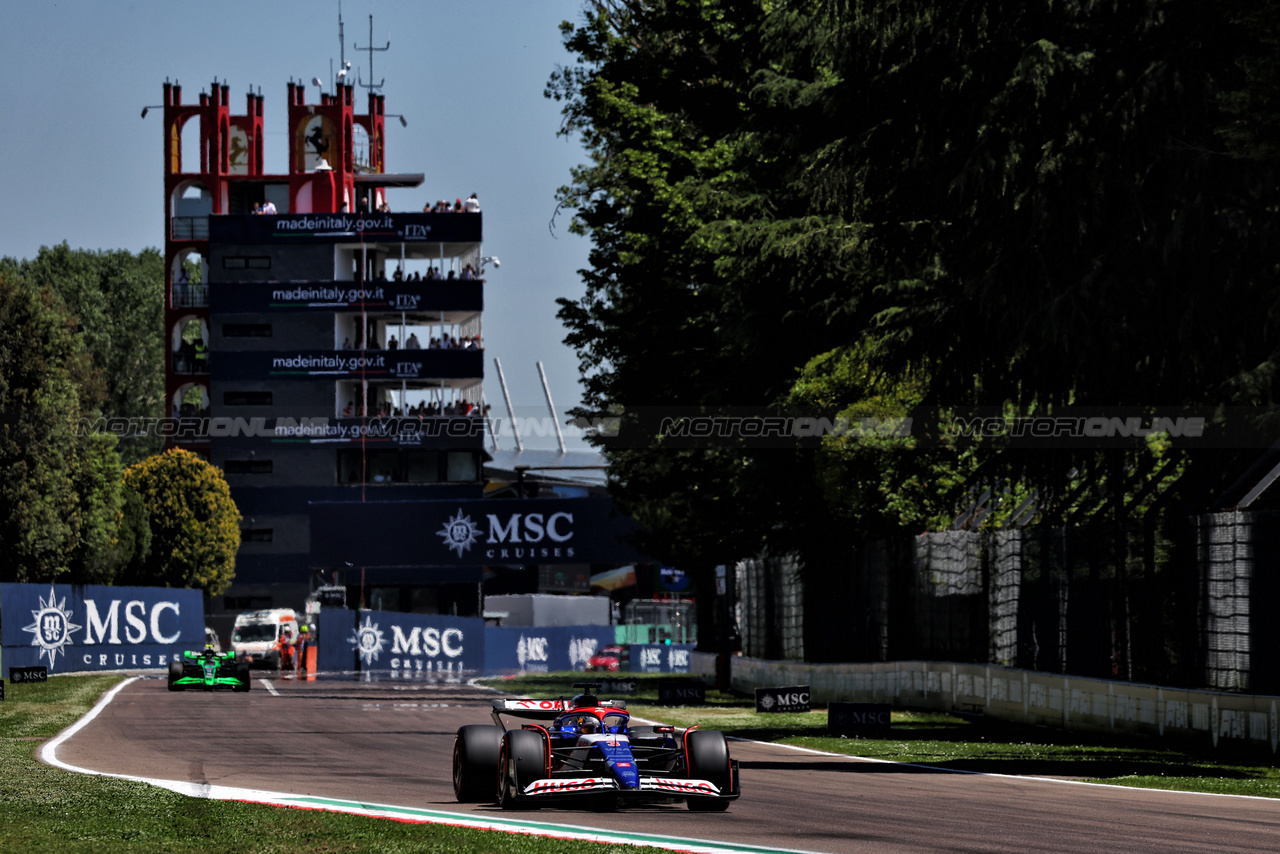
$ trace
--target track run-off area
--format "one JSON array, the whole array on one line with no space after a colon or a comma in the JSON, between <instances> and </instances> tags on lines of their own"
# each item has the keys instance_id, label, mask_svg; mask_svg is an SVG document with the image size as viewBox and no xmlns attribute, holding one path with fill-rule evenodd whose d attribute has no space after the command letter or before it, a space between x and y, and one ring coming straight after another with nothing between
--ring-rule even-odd
<instances>
[{"instance_id":1,"label":"track run-off area","mask_svg":"<svg viewBox=\"0 0 1280 854\"><path fill-rule=\"evenodd\" d=\"M454 733L460 725L488 722L493 691L455 682L255 679L251 692L169 692L163 677L131 678L107 693L90 713L39 749L42 761L68 770L138 780L193 796L354 813L399 820L701 852L1081 852L1274 852L1280 850L1280 800L1135 789L1052 779L966 773L817 752L759 742L731 740L730 751L741 763L742 796L725 813L694 813L679 803L629 807L610 812L562 807L508 813L494 804L458 804L453 796L451 770Z\"/></svg>"}]
</instances>

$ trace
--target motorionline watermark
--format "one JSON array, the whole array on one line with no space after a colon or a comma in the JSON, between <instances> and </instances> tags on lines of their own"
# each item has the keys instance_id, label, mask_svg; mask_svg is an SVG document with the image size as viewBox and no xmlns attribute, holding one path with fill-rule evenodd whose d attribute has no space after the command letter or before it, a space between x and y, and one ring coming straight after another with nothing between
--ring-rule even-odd
<instances>
[{"instance_id":1,"label":"motorionline watermark","mask_svg":"<svg viewBox=\"0 0 1280 854\"><path fill-rule=\"evenodd\" d=\"M617 407L607 413L580 417L574 422L606 448L779 448L816 447L829 440L876 442L906 440L915 448L981 444L989 446L1048 450L1058 448L1134 448L1161 436L1182 447L1269 447L1280 432L1280 408L1241 407L1193 410L1185 407L1153 407L1071 408L1048 415L1009 415L1001 408L918 407L902 414L855 417L827 411L705 406L701 407Z\"/></svg>"},{"instance_id":2,"label":"motorionline watermark","mask_svg":"<svg viewBox=\"0 0 1280 854\"><path fill-rule=\"evenodd\" d=\"M914 448L972 444L1040 449L1106 447L1132 447L1162 436L1184 447L1269 447L1280 432L1280 410L1247 409L1210 416L1203 413L1170 410L1167 414L1081 413L1029 416L923 407L904 415L852 417L831 412L722 408L619 407L609 413L580 415L563 421L546 414L512 418L472 415L350 418L209 416L153 418L82 418L77 426L79 435L108 433L123 439L146 437L196 441L245 438L290 442L343 442L376 439L412 443L432 439L473 439L486 436L582 440L607 450L634 448L781 448L816 447L829 440L877 442L909 440ZM1274 423L1277 430L1267 431L1266 424Z\"/></svg>"},{"instance_id":3,"label":"motorionline watermark","mask_svg":"<svg viewBox=\"0 0 1280 854\"><path fill-rule=\"evenodd\" d=\"M1207 418L1203 416L1095 416L1064 415L1060 416L1038 416L1004 417L991 416L955 417L945 428L950 435L966 439L1001 438L1142 438L1154 435L1166 435L1170 437L1202 438L1205 434Z\"/></svg>"},{"instance_id":4,"label":"motorionline watermark","mask_svg":"<svg viewBox=\"0 0 1280 854\"><path fill-rule=\"evenodd\" d=\"M524 439L563 437L567 439L584 439L589 433L572 421L562 422L549 416L509 418L458 415L452 416L342 418L314 417L244 417L240 416L118 417L81 418L76 427L76 434L83 437L99 434L110 434L122 440L153 437L177 440L200 441L231 438L266 439L281 441L340 442L366 439L383 439L407 442L428 439L460 439L481 437L487 434L498 436L519 436Z\"/></svg>"}]
</instances>

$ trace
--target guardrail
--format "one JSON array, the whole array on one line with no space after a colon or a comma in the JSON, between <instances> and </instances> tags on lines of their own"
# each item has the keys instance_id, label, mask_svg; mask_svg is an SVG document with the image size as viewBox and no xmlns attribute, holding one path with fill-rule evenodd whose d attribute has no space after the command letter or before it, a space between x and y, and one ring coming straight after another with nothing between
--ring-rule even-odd
<instances>
[{"instance_id":1,"label":"guardrail","mask_svg":"<svg viewBox=\"0 0 1280 854\"><path fill-rule=\"evenodd\" d=\"M1051 674L987 665L916 661L857 664L823 664L770 661L733 655L730 659L730 684L735 691L750 692L758 687L809 684L813 704L832 701L887 702L899 707L975 713L1016 722L1115 735L1138 735L1183 742L1268 746L1274 755L1280 745L1280 697L1193 690ZM703 672L709 662L713 673L715 656L695 652L691 660L691 672Z\"/></svg>"}]
</instances>

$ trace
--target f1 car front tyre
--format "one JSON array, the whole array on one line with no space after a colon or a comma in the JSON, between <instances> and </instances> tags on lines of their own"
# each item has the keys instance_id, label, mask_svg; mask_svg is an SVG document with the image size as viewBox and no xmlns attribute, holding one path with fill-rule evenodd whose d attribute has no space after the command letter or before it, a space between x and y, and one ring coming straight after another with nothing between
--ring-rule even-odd
<instances>
[{"instance_id":1,"label":"f1 car front tyre","mask_svg":"<svg viewBox=\"0 0 1280 854\"><path fill-rule=\"evenodd\" d=\"M246 692L250 690L251 686L251 676L248 662L244 661L239 661L235 663L234 674L241 684L236 686L233 690L240 692Z\"/></svg>"},{"instance_id":2,"label":"f1 car front tyre","mask_svg":"<svg viewBox=\"0 0 1280 854\"><path fill-rule=\"evenodd\" d=\"M518 793L531 783L546 776L547 747L542 736L529 730L512 730L505 733L500 747L499 770L499 802L503 809L518 809L526 807L527 803L519 799Z\"/></svg>"},{"instance_id":3,"label":"f1 car front tyre","mask_svg":"<svg viewBox=\"0 0 1280 854\"><path fill-rule=\"evenodd\" d=\"M183 664L179 661L171 661L168 667L168 690L173 691L178 691L183 690L183 686L176 684L177 680L181 679L184 674Z\"/></svg>"},{"instance_id":4,"label":"f1 car front tyre","mask_svg":"<svg viewBox=\"0 0 1280 854\"><path fill-rule=\"evenodd\" d=\"M709 781L725 792L729 791L732 773L727 743L722 732L711 730L697 730L688 733L686 741L688 776L693 779L701 779ZM730 801L725 799L691 797L686 800L690 811L725 811Z\"/></svg>"},{"instance_id":5,"label":"f1 car front tyre","mask_svg":"<svg viewBox=\"0 0 1280 854\"><path fill-rule=\"evenodd\" d=\"M455 741L453 755L453 782L456 799L461 803L491 803L496 799L497 791L496 783L499 766L499 755L503 732L500 727L488 725L468 725L458 729Z\"/></svg>"}]
</instances>

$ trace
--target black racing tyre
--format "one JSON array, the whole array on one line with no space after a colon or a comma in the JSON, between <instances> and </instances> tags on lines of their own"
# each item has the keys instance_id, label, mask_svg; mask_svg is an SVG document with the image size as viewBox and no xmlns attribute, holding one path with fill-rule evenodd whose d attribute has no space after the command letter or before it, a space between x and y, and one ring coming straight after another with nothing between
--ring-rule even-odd
<instances>
[{"instance_id":1,"label":"black racing tyre","mask_svg":"<svg viewBox=\"0 0 1280 854\"><path fill-rule=\"evenodd\" d=\"M731 782L731 769L727 742L722 732L711 730L696 730L686 735L688 778L707 780L727 793ZM725 811L731 801L725 799L716 799L691 797L686 800L690 811Z\"/></svg>"},{"instance_id":2,"label":"black racing tyre","mask_svg":"<svg viewBox=\"0 0 1280 854\"><path fill-rule=\"evenodd\" d=\"M179 661L171 661L168 667L168 690L173 691L178 691L183 690L183 686L175 684L177 680L182 678L184 674L183 664Z\"/></svg>"},{"instance_id":3,"label":"black racing tyre","mask_svg":"<svg viewBox=\"0 0 1280 854\"><path fill-rule=\"evenodd\" d=\"M234 670L234 676L243 684L235 686L234 690L240 692L246 692L250 690L251 686L251 678L250 669L248 663L242 661L235 663Z\"/></svg>"},{"instance_id":4,"label":"black racing tyre","mask_svg":"<svg viewBox=\"0 0 1280 854\"><path fill-rule=\"evenodd\" d=\"M533 782L546 777L547 747L542 735L528 730L513 730L505 733L500 748L498 776L499 802L503 809L520 809L531 805L520 799L517 793Z\"/></svg>"},{"instance_id":5,"label":"black racing tyre","mask_svg":"<svg viewBox=\"0 0 1280 854\"><path fill-rule=\"evenodd\" d=\"M469 725L458 728L453 751L453 782L456 799L461 803L491 803L496 800L499 763L499 753L503 732L500 727L489 725Z\"/></svg>"}]
</instances>

